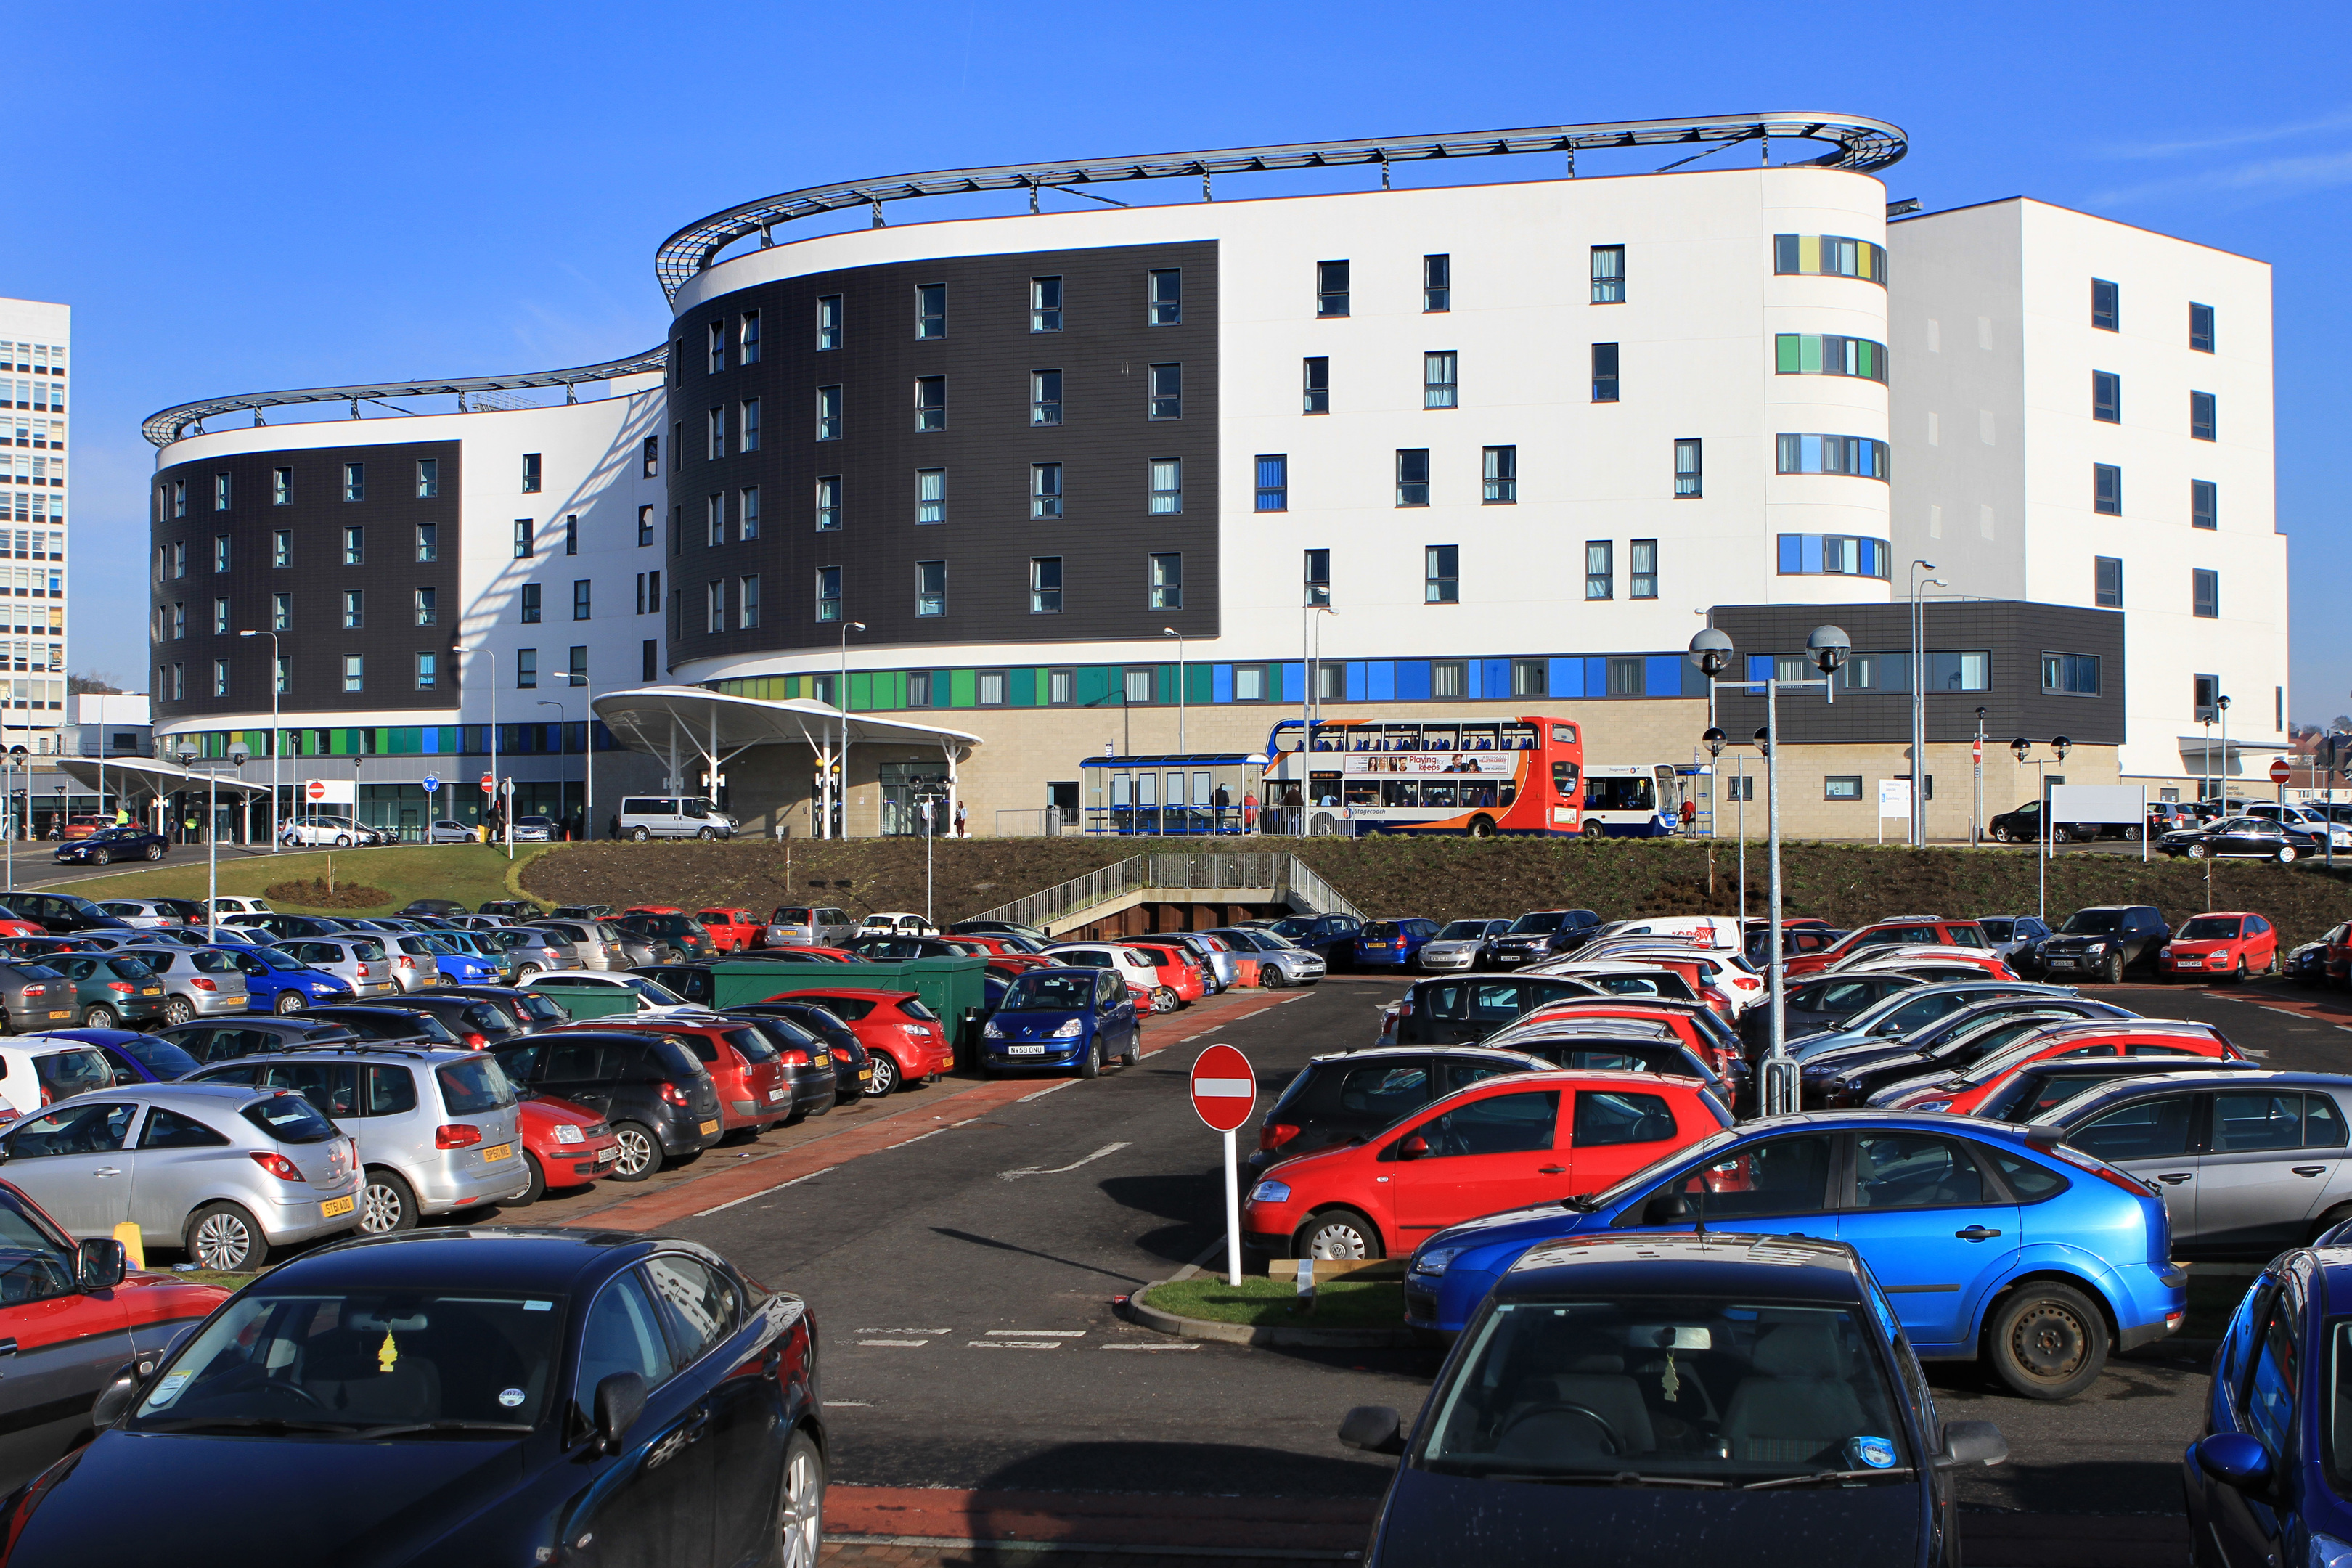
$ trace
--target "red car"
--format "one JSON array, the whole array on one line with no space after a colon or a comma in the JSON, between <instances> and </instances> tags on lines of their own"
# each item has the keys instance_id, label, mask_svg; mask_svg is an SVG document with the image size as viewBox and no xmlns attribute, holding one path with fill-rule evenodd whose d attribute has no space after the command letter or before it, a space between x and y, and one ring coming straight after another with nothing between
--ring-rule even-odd
<instances>
[{"instance_id":1,"label":"red car","mask_svg":"<svg viewBox=\"0 0 2352 1568\"><path fill-rule=\"evenodd\" d=\"M1823 970L1868 947L1886 945L1946 945L1983 950L1990 946L1981 930L1973 920L1954 920L1934 915L1899 917L1872 923L1854 931L1836 943L1814 952L1784 955L1784 972L1790 979Z\"/></svg>"},{"instance_id":2,"label":"red car","mask_svg":"<svg viewBox=\"0 0 2352 1568\"><path fill-rule=\"evenodd\" d=\"M1691 1015L1703 1005L1666 1001L1644 1002L1606 997L1572 999L1545 1005L1515 1020L1497 1035L1502 1043L1496 1048L1512 1048L1508 1041L1538 1032L1545 1022L1553 1020L1627 1019L1664 1024L1709 1068L1727 1079L1732 1076L1732 1064L1739 1056L1737 1040L1702 1026Z\"/></svg>"},{"instance_id":3,"label":"red car","mask_svg":"<svg viewBox=\"0 0 2352 1568\"><path fill-rule=\"evenodd\" d=\"M953 1048L940 1020L915 994L861 988L813 986L784 991L764 1000L815 1002L846 1023L868 1053L873 1074L864 1091L870 1097L882 1098L908 1083L927 1082L953 1068Z\"/></svg>"},{"instance_id":4,"label":"red car","mask_svg":"<svg viewBox=\"0 0 2352 1568\"><path fill-rule=\"evenodd\" d=\"M2268 973L2276 967L2278 957L2276 931L2264 916L2248 911L2202 913L2189 920L2160 951L2157 967L2159 977L2222 976L2242 984L2250 973Z\"/></svg>"},{"instance_id":5,"label":"red car","mask_svg":"<svg viewBox=\"0 0 2352 1568\"><path fill-rule=\"evenodd\" d=\"M619 1146L608 1125L594 1112L570 1100L548 1096L524 1098L520 1104L520 1134L532 1184L520 1201L525 1204L536 1201L548 1190L563 1190L587 1185L612 1171Z\"/></svg>"},{"instance_id":6,"label":"red car","mask_svg":"<svg viewBox=\"0 0 2352 1568\"><path fill-rule=\"evenodd\" d=\"M2006 1085L2017 1070L2042 1060L2056 1057L2110 1058L2121 1056L2190 1057L2240 1059L2243 1055L2217 1030L2186 1021L2157 1020L2120 1026L2112 1022L2096 1020L2052 1026L2020 1038L1957 1074L1933 1083L1922 1083L1883 1101L1874 1099L1874 1108L1968 1115Z\"/></svg>"},{"instance_id":7,"label":"red car","mask_svg":"<svg viewBox=\"0 0 2352 1568\"><path fill-rule=\"evenodd\" d=\"M746 1132L753 1136L786 1120L793 1110L793 1092L784 1064L775 1047L761 1034L739 1020L699 1021L682 1016L639 1016L629 1018L625 1026L632 1032L661 1034L682 1044L710 1075L718 1094L722 1134ZM570 1026L599 1032L609 1030L613 1020L602 1017Z\"/></svg>"},{"instance_id":8,"label":"red car","mask_svg":"<svg viewBox=\"0 0 2352 1568\"><path fill-rule=\"evenodd\" d=\"M751 910L737 908L709 908L695 911L694 917L704 928L720 953L740 952L761 945L764 938L765 925Z\"/></svg>"},{"instance_id":9,"label":"red car","mask_svg":"<svg viewBox=\"0 0 2352 1568\"><path fill-rule=\"evenodd\" d=\"M1207 994L1207 987L1190 951L1174 944L1160 943L1139 938L1125 940L1124 945L1142 953L1151 960L1158 971L1160 984L1175 994L1180 1008L1201 999Z\"/></svg>"},{"instance_id":10,"label":"red car","mask_svg":"<svg viewBox=\"0 0 2352 1568\"><path fill-rule=\"evenodd\" d=\"M1729 1117L1701 1094L1699 1080L1638 1072L1581 1071L1507 1073L1445 1095L1368 1141L1317 1152L1268 1168L1244 1205L1244 1242L1255 1249L1288 1257L1348 1259L1402 1255L1439 1229L1478 1216L1601 1189L1653 1161L1729 1126Z\"/></svg>"}]
</instances>

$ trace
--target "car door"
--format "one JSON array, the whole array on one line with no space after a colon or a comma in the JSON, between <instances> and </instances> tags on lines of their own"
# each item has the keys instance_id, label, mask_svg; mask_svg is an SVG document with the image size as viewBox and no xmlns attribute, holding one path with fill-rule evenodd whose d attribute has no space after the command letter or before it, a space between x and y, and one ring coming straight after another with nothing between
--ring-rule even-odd
<instances>
[{"instance_id":1,"label":"car door","mask_svg":"<svg viewBox=\"0 0 2352 1568\"><path fill-rule=\"evenodd\" d=\"M1570 1171L1566 1194L1597 1192L1655 1160L1678 1142L1688 1142L1700 1130L1679 1127L1670 1100L1663 1094L1613 1088L1577 1088L1570 1117Z\"/></svg>"},{"instance_id":2,"label":"car door","mask_svg":"<svg viewBox=\"0 0 2352 1568\"><path fill-rule=\"evenodd\" d=\"M593 1426L596 1388L604 1379L623 1373L636 1373L647 1388L646 1405L613 1453L592 1461L591 1478L583 1488L583 1510L564 1523L565 1534L593 1540L599 1560L618 1563L710 1564L716 1501L714 1447L704 1439L710 1417L706 1387L695 1377L678 1375L680 1367L654 1291L638 1268L612 1276L597 1292L583 1320L572 1401L579 1419Z\"/></svg>"},{"instance_id":3,"label":"car door","mask_svg":"<svg viewBox=\"0 0 2352 1568\"><path fill-rule=\"evenodd\" d=\"M1849 1138L1850 1172L1838 1219L1837 1238L1856 1247L1886 1292L1914 1344L1925 1353L1965 1340L1985 1298L2006 1274L2022 1241L2019 1206L1981 1166L1967 1140L1895 1129L1856 1131Z\"/></svg>"},{"instance_id":4,"label":"car door","mask_svg":"<svg viewBox=\"0 0 2352 1568\"><path fill-rule=\"evenodd\" d=\"M2272 1292L2252 1350L2252 1364L2242 1385L2216 1394L2216 1402L2226 1399L2237 1430L2256 1437L2270 1457L2273 1476L2293 1476L2303 1444L2297 1438L2305 1426L2299 1414L2305 1386L2303 1300L2293 1274L2283 1287ZM2282 1549L2284 1520L2275 1496L2244 1491L2218 1481L2207 1486L2208 1524L2224 1568L2277 1568L2290 1560ZM2301 1455L2306 1479L2316 1471L2315 1456ZM2326 1384L2336 1382L2331 1369Z\"/></svg>"},{"instance_id":5,"label":"car door","mask_svg":"<svg viewBox=\"0 0 2352 1568\"><path fill-rule=\"evenodd\" d=\"M567 1039L557 1034L538 1049L531 1087L589 1107L608 1115L614 1098L614 1079L618 1067L614 1047L593 1040Z\"/></svg>"},{"instance_id":6,"label":"car door","mask_svg":"<svg viewBox=\"0 0 2352 1568\"><path fill-rule=\"evenodd\" d=\"M2310 1225L2331 1192L2347 1188L2347 1119L2332 1096L2289 1089L2216 1090L2210 1095L2210 1123L2203 1153L2197 1158L2198 1255L2262 1261L2306 1240Z\"/></svg>"},{"instance_id":7,"label":"car door","mask_svg":"<svg viewBox=\"0 0 2352 1568\"><path fill-rule=\"evenodd\" d=\"M1696 1217L1716 1229L1834 1238L1838 1221L1831 1201L1830 1182L1837 1163L1837 1135L1822 1131L1762 1137L1717 1150L1625 1203L1612 1223L1613 1228L1688 1230ZM1658 1212L1679 1196L1687 1212L1678 1218Z\"/></svg>"},{"instance_id":8,"label":"car door","mask_svg":"<svg viewBox=\"0 0 2352 1568\"><path fill-rule=\"evenodd\" d=\"M665 1252L641 1264L681 1369L680 1379L700 1392L704 1424L698 1441L709 1450L715 1496L731 1500L775 1497L780 1489L782 1445L772 1436L784 1416L773 1370L781 1344L761 1344L761 1320L742 1312L741 1293L734 1280L699 1258ZM773 1515L758 1508L738 1506L713 1510L711 1563L733 1565L761 1562L763 1544L773 1550Z\"/></svg>"},{"instance_id":9,"label":"car door","mask_svg":"<svg viewBox=\"0 0 2352 1568\"><path fill-rule=\"evenodd\" d=\"M1472 1217L1561 1196L1569 1172L1568 1152L1553 1148L1562 1094L1559 1089L1517 1089L1499 1085L1422 1121L1389 1142L1379 1158L1390 1175L1391 1205L1402 1245L1414 1243L1435 1229ZM1427 1153L1407 1158L1402 1146L1417 1137L1427 1145Z\"/></svg>"},{"instance_id":10,"label":"car door","mask_svg":"<svg viewBox=\"0 0 2352 1568\"><path fill-rule=\"evenodd\" d=\"M2198 1156L2192 1152L2205 1111L2200 1097L2193 1093L2147 1095L2103 1111L2074 1128L2063 1140L2066 1144L2104 1160L2154 1187L2164 1196L2176 1254L2192 1257L2200 1223Z\"/></svg>"},{"instance_id":11,"label":"car door","mask_svg":"<svg viewBox=\"0 0 2352 1568\"><path fill-rule=\"evenodd\" d=\"M0 1192L0 1253L6 1255L5 1304L0 1304L0 1351L5 1351L5 1378L0 1378L0 1487L15 1487L59 1458L78 1435L89 1433L89 1405L113 1371L134 1353L125 1296L120 1289L81 1293L76 1286L73 1254L26 1212L14 1195Z\"/></svg>"},{"instance_id":12,"label":"car door","mask_svg":"<svg viewBox=\"0 0 2352 1568\"><path fill-rule=\"evenodd\" d=\"M140 1107L130 1101L79 1100L18 1122L5 1139L5 1175L70 1234L79 1237L110 1237L114 1226L129 1219L134 1162L129 1141Z\"/></svg>"}]
</instances>

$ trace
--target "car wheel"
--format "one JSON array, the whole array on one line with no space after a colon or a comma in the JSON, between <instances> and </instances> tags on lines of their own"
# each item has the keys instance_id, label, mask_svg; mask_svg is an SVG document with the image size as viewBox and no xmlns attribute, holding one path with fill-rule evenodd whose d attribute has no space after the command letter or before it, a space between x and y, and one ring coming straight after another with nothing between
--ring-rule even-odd
<instances>
[{"instance_id":1,"label":"car wheel","mask_svg":"<svg viewBox=\"0 0 2352 1568\"><path fill-rule=\"evenodd\" d=\"M2140 840L2143 836L2143 828L2137 825L2127 825L2124 830L2123 837L2126 841L2135 842Z\"/></svg>"},{"instance_id":2,"label":"car wheel","mask_svg":"<svg viewBox=\"0 0 2352 1568\"><path fill-rule=\"evenodd\" d=\"M100 866L110 865L112 857L110 851L102 847L91 853L91 863Z\"/></svg>"},{"instance_id":3,"label":"car wheel","mask_svg":"<svg viewBox=\"0 0 2352 1568\"><path fill-rule=\"evenodd\" d=\"M530 1178L530 1184L519 1197L505 1201L508 1206L520 1206L534 1204L544 1195L546 1189L543 1168L535 1154L527 1149L521 1152Z\"/></svg>"},{"instance_id":4,"label":"car wheel","mask_svg":"<svg viewBox=\"0 0 2352 1568\"><path fill-rule=\"evenodd\" d=\"M1174 1013L1181 1004L1181 999L1172 988L1159 985L1152 990L1151 996L1154 1013L1166 1015Z\"/></svg>"},{"instance_id":5,"label":"car wheel","mask_svg":"<svg viewBox=\"0 0 2352 1568\"><path fill-rule=\"evenodd\" d=\"M2344 1205L2327 1211L2315 1221L2308 1234L2305 1245L2314 1245L2331 1229L2352 1219L2352 1205Z\"/></svg>"},{"instance_id":6,"label":"car wheel","mask_svg":"<svg viewBox=\"0 0 2352 1568\"><path fill-rule=\"evenodd\" d=\"M1082 1079L1097 1079L1101 1075L1103 1059L1100 1039L1097 1036L1089 1041L1087 1053L1078 1065L1076 1075Z\"/></svg>"},{"instance_id":7,"label":"car wheel","mask_svg":"<svg viewBox=\"0 0 2352 1568\"><path fill-rule=\"evenodd\" d=\"M90 1028L111 1029L118 1026L118 1016L112 1007L102 1005L95 1005L86 1009L83 1017L84 1026Z\"/></svg>"},{"instance_id":8,"label":"car wheel","mask_svg":"<svg viewBox=\"0 0 2352 1568\"><path fill-rule=\"evenodd\" d=\"M1994 1370L2013 1392L2029 1398L2053 1401L2065 1399L2089 1386L2104 1367L2111 1343L2105 1321L2097 1308L2078 1290L2051 1282L2034 1280L2015 1290L1996 1310L1988 1335Z\"/></svg>"},{"instance_id":9,"label":"car wheel","mask_svg":"<svg viewBox=\"0 0 2352 1568\"><path fill-rule=\"evenodd\" d=\"M158 861L163 858L164 850L163 846L160 844L150 844L144 851L144 858L150 862Z\"/></svg>"},{"instance_id":10,"label":"car wheel","mask_svg":"<svg viewBox=\"0 0 2352 1568\"><path fill-rule=\"evenodd\" d=\"M306 1001L299 992L289 989L280 993L273 1007L275 1014L286 1015L302 1012Z\"/></svg>"},{"instance_id":11,"label":"car wheel","mask_svg":"<svg viewBox=\"0 0 2352 1568\"><path fill-rule=\"evenodd\" d=\"M1298 1258L1320 1260L1376 1260L1385 1257L1378 1228L1365 1216L1353 1209L1335 1208L1314 1216L1297 1234L1295 1253Z\"/></svg>"},{"instance_id":12,"label":"car wheel","mask_svg":"<svg viewBox=\"0 0 2352 1568\"><path fill-rule=\"evenodd\" d=\"M416 1202L410 1185L394 1173L379 1169L367 1170L359 1202L359 1228L365 1234L390 1234L413 1230L418 1222Z\"/></svg>"},{"instance_id":13,"label":"car wheel","mask_svg":"<svg viewBox=\"0 0 2352 1568\"><path fill-rule=\"evenodd\" d=\"M2283 845L2276 852L2277 863L2284 865L2290 864L2297 858L2298 850L2293 845Z\"/></svg>"},{"instance_id":14,"label":"car wheel","mask_svg":"<svg viewBox=\"0 0 2352 1568\"><path fill-rule=\"evenodd\" d=\"M542 966L535 963L525 963L517 968L517 981L518 984L544 972Z\"/></svg>"},{"instance_id":15,"label":"car wheel","mask_svg":"<svg viewBox=\"0 0 2352 1568\"><path fill-rule=\"evenodd\" d=\"M2188 858L2194 859L2201 859L2207 858L2208 848L2203 843L2190 843L2184 851Z\"/></svg>"},{"instance_id":16,"label":"car wheel","mask_svg":"<svg viewBox=\"0 0 2352 1568\"><path fill-rule=\"evenodd\" d=\"M219 1270L245 1270L257 1268L268 1256L268 1243L249 1211L236 1204L221 1202L205 1205L191 1215L184 1233L185 1250L199 1268Z\"/></svg>"},{"instance_id":17,"label":"car wheel","mask_svg":"<svg viewBox=\"0 0 2352 1568\"><path fill-rule=\"evenodd\" d=\"M194 1015L194 1008L184 998L175 996L168 999L163 1009L163 1018L166 1026L175 1026L189 1022Z\"/></svg>"},{"instance_id":18,"label":"car wheel","mask_svg":"<svg viewBox=\"0 0 2352 1568\"><path fill-rule=\"evenodd\" d=\"M617 1147L609 1179L621 1182L634 1183L645 1181L661 1165L663 1157L658 1140L650 1129L637 1121L619 1121L611 1125Z\"/></svg>"},{"instance_id":19,"label":"car wheel","mask_svg":"<svg viewBox=\"0 0 2352 1568\"><path fill-rule=\"evenodd\" d=\"M1581 837L1590 839L1600 839L1605 836L1605 831L1602 824L1596 821L1583 823L1580 830Z\"/></svg>"},{"instance_id":20,"label":"car wheel","mask_svg":"<svg viewBox=\"0 0 2352 1568\"><path fill-rule=\"evenodd\" d=\"M2240 956L2231 980L2233 984L2242 985L2248 978L2248 967L2242 956Z\"/></svg>"},{"instance_id":21,"label":"car wheel","mask_svg":"<svg viewBox=\"0 0 2352 1568\"><path fill-rule=\"evenodd\" d=\"M872 1053L869 1058L873 1072L865 1091L868 1098L881 1099L887 1097L899 1087L901 1075L896 1062L885 1053Z\"/></svg>"},{"instance_id":22,"label":"car wheel","mask_svg":"<svg viewBox=\"0 0 2352 1568\"><path fill-rule=\"evenodd\" d=\"M698 831L696 836L699 839L706 842L715 840L718 836L715 830L707 826Z\"/></svg>"},{"instance_id":23,"label":"car wheel","mask_svg":"<svg viewBox=\"0 0 2352 1568\"><path fill-rule=\"evenodd\" d=\"M824 1462L814 1443L804 1432L795 1431L788 1442L782 1482L779 1512L782 1568L817 1568L823 1534L823 1514L826 1479Z\"/></svg>"},{"instance_id":24,"label":"car wheel","mask_svg":"<svg viewBox=\"0 0 2352 1568\"><path fill-rule=\"evenodd\" d=\"M2119 984L2123 982L2125 966L2123 957L2119 951L2111 951L2104 962L2102 974L2103 983L2110 984Z\"/></svg>"},{"instance_id":25,"label":"car wheel","mask_svg":"<svg viewBox=\"0 0 2352 1568\"><path fill-rule=\"evenodd\" d=\"M1270 960L1261 960L1259 963L1259 977L1262 989L1279 989L1286 984L1286 974L1281 965Z\"/></svg>"},{"instance_id":26,"label":"car wheel","mask_svg":"<svg viewBox=\"0 0 2352 1568\"><path fill-rule=\"evenodd\" d=\"M352 843L349 835L340 834L335 837L334 842L337 847L348 847Z\"/></svg>"},{"instance_id":27,"label":"car wheel","mask_svg":"<svg viewBox=\"0 0 2352 1568\"><path fill-rule=\"evenodd\" d=\"M642 843L649 841L652 836L649 830L642 825L634 828L629 836L634 842Z\"/></svg>"},{"instance_id":28,"label":"car wheel","mask_svg":"<svg viewBox=\"0 0 2352 1568\"><path fill-rule=\"evenodd\" d=\"M1139 1031L1130 1031L1126 1046L1118 1058L1122 1068L1132 1068L1138 1064L1140 1055L1140 1039Z\"/></svg>"}]
</instances>

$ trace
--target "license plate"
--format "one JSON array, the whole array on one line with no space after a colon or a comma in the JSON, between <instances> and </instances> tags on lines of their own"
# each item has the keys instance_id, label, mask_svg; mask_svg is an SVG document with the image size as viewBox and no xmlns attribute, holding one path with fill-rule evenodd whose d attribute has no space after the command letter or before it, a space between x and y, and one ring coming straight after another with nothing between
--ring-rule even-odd
<instances>
[{"instance_id":1,"label":"license plate","mask_svg":"<svg viewBox=\"0 0 2352 1568\"><path fill-rule=\"evenodd\" d=\"M1017 1056L1042 1056L1046 1048L1041 1044L1015 1044L1007 1047L1007 1054Z\"/></svg>"},{"instance_id":2,"label":"license plate","mask_svg":"<svg viewBox=\"0 0 2352 1568\"><path fill-rule=\"evenodd\" d=\"M719 1131L719 1122L715 1120L711 1120L699 1122L699 1131L706 1136Z\"/></svg>"},{"instance_id":3,"label":"license plate","mask_svg":"<svg viewBox=\"0 0 2352 1568\"><path fill-rule=\"evenodd\" d=\"M778 1088L768 1091L767 1098L772 1101L785 1099L787 1091L783 1089Z\"/></svg>"},{"instance_id":4,"label":"license plate","mask_svg":"<svg viewBox=\"0 0 2352 1568\"><path fill-rule=\"evenodd\" d=\"M829 1053L823 1051L815 1052L813 1058L814 1065L822 1067L830 1065L832 1059Z\"/></svg>"},{"instance_id":5,"label":"license plate","mask_svg":"<svg viewBox=\"0 0 2352 1568\"><path fill-rule=\"evenodd\" d=\"M163 994L161 987L148 987L142 990L142 995L159 995Z\"/></svg>"},{"instance_id":6,"label":"license plate","mask_svg":"<svg viewBox=\"0 0 2352 1568\"><path fill-rule=\"evenodd\" d=\"M51 1019L58 1019L69 1018L73 1016L69 1010L52 1010L48 1015Z\"/></svg>"},{"instance_id":7,"label":"license plate","mask_svg":"<svg viewBox=\"0 0 2352 1568\"><path fill-rule=\"evenodd\" d=\"M482 1157L485 1163L502 1161L512 1157L513 1146L509 1142L486 1147L482 1152Z\"/></svg>"},{"instance_id":8,"label":"license plate","mask_svg":"<svg viewBox=\"0 0 2352 1568\"><path fill-rule=\"evenodd\" d=\"M2070 958L2057 958L2053 957L2049 962L2051 968L2072 968L2076 966L2076 961Z\"/></svg>"},{"instance_id":9,"label":"license plate","mask_svg":"<svg viewBox=\"0 0 2352 1568\"><path fill-rule=\"evenodd\" d=\"M857 1079L861 1083L870 1081L872 1071L871 1067L861 1067L857 1071Z\"/></svg>"},{"instance_id":10,"label":"license plate","mask_svg":"<svg viewBox=\"0 0 2352 1568\"><path fill-rule=\"evenodd\" d=\"M347 1196L342 1198L326 1201L321 1204L321 1217L338 1217L353 1212L356 1199Z\"/></svg>"},{"instance_id":11,"label":"license plate","mask_svg":"<svg viewBox=\"0 0 2352 1568\"><path fill-rule=\"evenodd\" d=\"M608 1163L616 1158L617 1147L606 1147L598 1152L595 1157L595 1163L599 1164Z\"/></svg>"}]
</instances>

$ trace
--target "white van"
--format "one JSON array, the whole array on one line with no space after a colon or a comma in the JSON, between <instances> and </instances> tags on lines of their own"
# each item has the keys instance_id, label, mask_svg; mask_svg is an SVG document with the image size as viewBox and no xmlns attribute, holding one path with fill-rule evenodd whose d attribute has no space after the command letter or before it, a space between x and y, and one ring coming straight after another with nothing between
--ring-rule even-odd
<instances>
[{"instance_id":1,"label":"white van","mask_svg":"<svg viewBox=\"0 0 2352 1568\"><path fill-rule=\"evenodd\" d=\"M1737 917L1726 915L1636 917L1604 927L1598 940L1643 935L1656 936L1686 942L1703 949L1739 952L1743 945L1742 921Z\"/></svg>"},{"instance_id":2,"label":"white van","mask_svg":"<svg viewBox=\"0 0 2352 1568\"><path fill-rule=\"evenodd\" d=\"M639 842L660 837L712 839L731 837L740 826L733 817L717 810L707 797L625 797L614 820L616 836Z\"/></svg>"}]
</instances>

